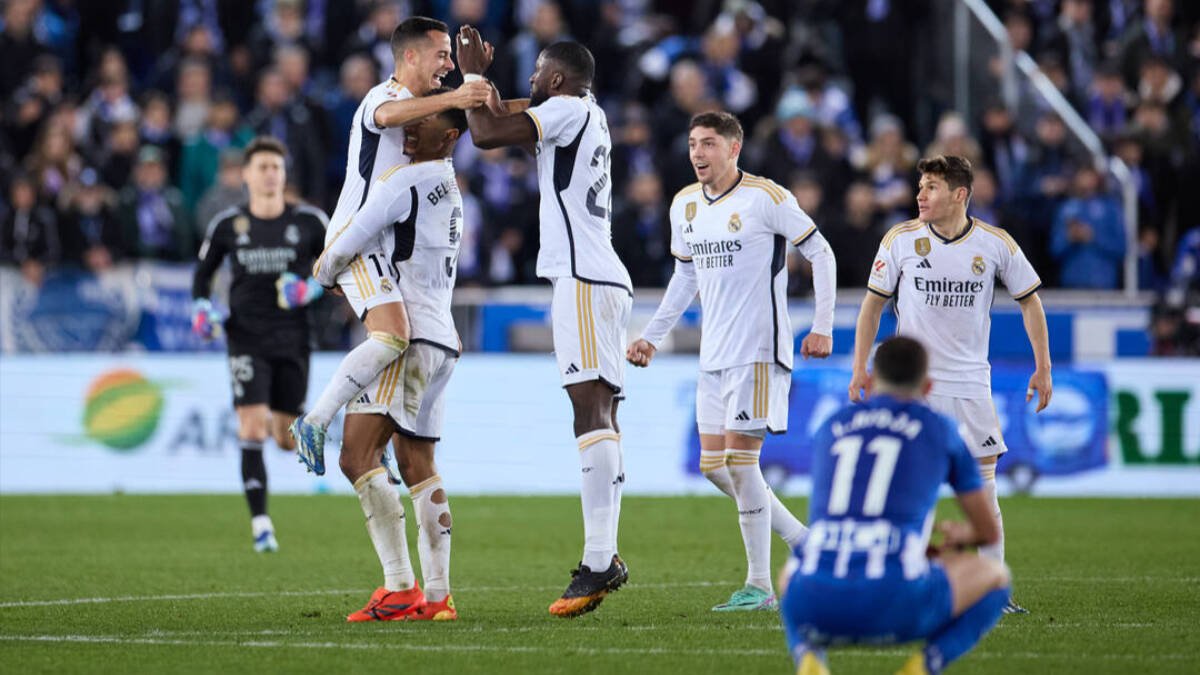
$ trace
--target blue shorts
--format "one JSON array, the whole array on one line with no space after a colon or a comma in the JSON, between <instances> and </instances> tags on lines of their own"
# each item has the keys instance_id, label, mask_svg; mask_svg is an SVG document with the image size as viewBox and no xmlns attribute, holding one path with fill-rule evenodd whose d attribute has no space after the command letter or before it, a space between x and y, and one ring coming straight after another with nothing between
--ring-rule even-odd
<instances>
[{"instance_id":1,"label":"blue shorts","mask_svg":"<svg viewBox=\"0 0 1200 675\"><path fill-rule=\"evenodd\" d=\"M791 652L802 642L811 647L823 647L844 644L886 644L910 642L926 638L952 620L952 601L950 585L942 567L934 562L923 576L909 580L899 577L886 577L872 580L836 578L824 575L793 575L783 597L781 612Z\"/></svg>"}]
</instances>

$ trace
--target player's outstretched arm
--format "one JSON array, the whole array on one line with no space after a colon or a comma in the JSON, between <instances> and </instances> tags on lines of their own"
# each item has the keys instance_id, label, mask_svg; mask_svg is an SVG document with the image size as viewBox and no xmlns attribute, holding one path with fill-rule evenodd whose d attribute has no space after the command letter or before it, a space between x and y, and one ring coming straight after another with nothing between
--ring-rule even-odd
<instances>
[{"instance_id":1,"label":"player's outstretched arm","mask_svg":"<svg viewBox=\"0 0 1200 675\"><path fill-rule=\"evenodd\" d=\"M484 105L491 93L491 86L487 82L478 81L465 83L455 90L436 95L389 101L378 106L374 113L375 124L382 128L396 128L431 115L455 108L467 110Z\"/></svg>"},{"instance_id":2,"label":"player's outstretched arm","mask_svg":"<svg viewBox=\"0 0 1200 675\"><path fill-rule=\"evenodd\" d=\"M320 285L327 289L334 289L337 284L337 278L357 255L391 223L404 220L412 207L407 188L390 189L386 182L369 195L365 203L334 236L314 265L313 276Z\"/></svg>"},{"instance_id":3,"label":"player's outstretched arm","mask_svg":"<svg viewBox=\"0 0 1200 675\"><path fill-rule=\"evenodd\" d=\"M497 93L492 95L492 101L487 105L467 110L467 114L472 140L477 147L485 149L513 146L526 146L536 144L538 140L538 133L533 119L523 114L513 114L508 111L524 110L529 104L499 101ZM465 24L459 31L457 42L459 66L467 79L482 75L491 62L491 46L484 42L476 29ZM500 114L501 105L508 114ZM491 84L485 83L491 93Z\"/></svg>"},{"instance_id":4,"label":"player's outstretched arm","mask_svg":"<svg viewBox=\"0 0 1200 675\"><path fill-rule=\"evenodd\" d=\"M653 317L643 332L642 338L634 342L627 351L627 360L633 365L641 367L648 366L658 347L696 296L698 289L698 282L693 264L690 260L677 259L672 277L661 302Z\"/></svg>"},{"instance_id":5,"label":"player's outstretched arm","mask_svg":"<svg viewBox=\"0 0 1200 675\"><path fill-rule=\"evenodd\" d=\"M868 290L862 303L856 324L851 383L849 387L849 397L852 402L860 402L869 396L865 391L868 382L867 363L871 348L876 338L882 313L888 299Z\"/></svg>"},{"instance_id":6,"label":"player's outstretched arm","mask_svg":"<svg viewBox=\"0 0 1200 675\"><path fill-rule=\"evenodd\" d=\"M1051 363L1048 342L1048 329L1044 308L1038 294L1035 292L1019 301L1025 328L1033 350L1035 361L1035 371L1030 379L1025 400L1030 402L1036 390L1038 396L1038 405L1035 411L1040 412L1049 405L1052 395Z\"/></svg>"}]
</instances>

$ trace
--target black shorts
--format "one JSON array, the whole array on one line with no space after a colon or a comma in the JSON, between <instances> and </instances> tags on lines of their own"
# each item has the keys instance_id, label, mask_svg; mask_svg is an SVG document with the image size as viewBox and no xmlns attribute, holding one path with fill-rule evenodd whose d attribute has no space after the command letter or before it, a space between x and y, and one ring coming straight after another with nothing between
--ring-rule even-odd
<instances>
[{"instance_id":1,"label":"black shorts","mask_svg":"<svg viewBox=\"0 0 1200 675\"><path fill-rule=\"evenodd\" d=\"M268 357L250 353L236 353L231 351L228 360L235 407L267 403L270 409L299 416L304 412L308 380L309 357L308 353L282 354Z\"/></svg>"}]
</instances>

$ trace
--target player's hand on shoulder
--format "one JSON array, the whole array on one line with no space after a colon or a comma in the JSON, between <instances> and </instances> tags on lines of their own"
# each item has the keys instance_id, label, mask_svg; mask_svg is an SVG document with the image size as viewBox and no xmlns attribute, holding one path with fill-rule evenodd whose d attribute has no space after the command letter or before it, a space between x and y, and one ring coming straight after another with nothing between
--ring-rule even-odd
<instances>
[{"instance_id":1,"label":"player's hand on shoulder","mask_svg":"<svg viewBox=\"0 0 1200 675\"><path fill-rule=\"evenodd\" d=\"M493 88L491 83L487 81L466 82L455 91L455 107L466 110L475 108L488 102L490 97L492 96Z\"/></svg>"},{"instance_id":2,"label":"player's hand on shoulder","mask_svg":"<svg viewBox=\"0 0 1200 675\"><path fill-rule=\"evenodd\" d=\"M802 341L801 350L801 355L805 360L811 357L818 358L826 358L832 353L832 336L822 335L810 332Z\"/></svg>"},{"instance_id":3,"label":"player's hand on shoulder","mask_svg":"<svg viewBox=\"0 0 1200 675\"><path fill-rule=\"evenodd\" d=\"M656 352L656 348L648 341L644 339L639 339L628 345L626 357L628 362L637 367L645 367L649 365L653 357Z\"/></svg>"},{"instance_id":4,"label":"player's hand on shoulder","mask_svg":"<svg viewBox=\"0 0 1200 675\"><path fill-rule=\"evenodd\" d=\"M303 279L291 272L283 272L276 281L277 295L277 304L282 309L293 309L305 306L320 297L324 290L313 278Z\"/></svg>"},{"instance_id":5,"label":"player's hand on shoulder","mask_svg":"<svg viewBox=\"0 0 1200 675\"><path fill-rule=\"evenodd\" d=\"M848 390L849 398L851 402L859 403L869 399L869 391L868 387L870 378L865 370L859 371L853 371L851 381Z\"/></svg>"},{"instance_id":6,"label":"player's hand on shoulder","mask_svg":"<svg viewBox=\"0 0 1200 675\"><path fill-rule=\"evenodd\" d=\"M192 318L192 329L194 333L205 340L212 340L220 335L222 316L212 305L210 300L206 298L198 298L193 301Z\"/></svg>"},{"instance_id":7,"label":"player's hand on shoulder","mask_svg":"<svg viewBox=\"0 0 1200 675\"><path fill-rule=\"evenodd\" d=\"M1048 368L1044 370L1035 370L1034 374L1031 376L1026 394L1026 402L1031 401L1036 390L1038 397L1038 404L1036 410L1039 413L1047 407L1051 400L1053 387L1052 382L1052 377Z\"/></svg>"}]
</instances>

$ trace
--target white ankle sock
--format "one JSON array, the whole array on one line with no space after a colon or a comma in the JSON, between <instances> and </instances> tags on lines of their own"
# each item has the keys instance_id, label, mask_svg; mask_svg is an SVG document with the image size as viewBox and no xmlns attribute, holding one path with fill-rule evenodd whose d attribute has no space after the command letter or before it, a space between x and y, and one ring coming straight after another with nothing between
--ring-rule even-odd
<instances>
[{"instance_id":1,"label":"white ankle sock","mask_svg":"<svg viewBox=\"0 0 1200 675\"><path fill-rule=\"evenodd\" d=\"M450 594L449 577L452 520L447 499L440 476L436 475L410 488L410 493L415 513L418 519L418 550L424 584L424 594L427 600L438 603Z\"/></svg>"},{"instance_id":2,"label":"white ankle sock","mask_svg":"<svg viewBox=\"0 0 1200 675\"><path fill-rule=\"evenodd\" d=\"M726 449L727 462L735 492L735 499L739 514L739 523L747 556L748 568L746 583L768 591L772 588L770 575L771 513L770 495L759 465L759 451Z\"/></svg>"},{"instance_id":3,"label":"white ankle sock","mask_svg":"<svg viewBox=\"0 0 1200 675\"><path fill-rule=\"evenodd\" d=\"M345 355L334 375L324 389L310 411L303 418L308 422L326 427L341 408L351 401L361 391L374 380L407 349L408 341L386 333L372 332L365 341Z\"/></svg>"},{"instance_id":4,"label":"white ankle sock","mask_svg":"<svg viewBox=\"0 0 1200 675\"><path fill-rule=\"evenodd\" d=\"M406 590L413 586L415 578L411 565L405 534L405 520L404 511L398 494L388 482L385 469L380 467L365 474L355 481L354 486L367 521L367 529L384 571L384 586L390 591Z\"/></svg>"},{"instance_id":5,"label":"white ankle sock","mask_svg":"<svg viewBox=\"0 0 1200 675\"><path fill-rule=\"evenodd\" d=\"M999 531L999 539L995 544L987 546L979 546L978 551L979 555L1003 563L1005 554L1003 518L998 501L996 481L994 475L995 465L991 465L991 476L985 470L989 467L984 467L984 473L983 488L994 513Z\"/></svg>"},{"instance_id":6,"label":"white ankle sock","mask_svg":"<svg viewBox=\"0 0 1200 675\"><path fill-rule=\"evenodd\" d=\"M617 515L615 481L619 473L621 464L619 437L613 429L600 429L577 436L582 470L581 499L584 522L585 545L582 563L597 573L608 569L616 552L615 529L615 519Z\"/></svg>"}]
</instances>

